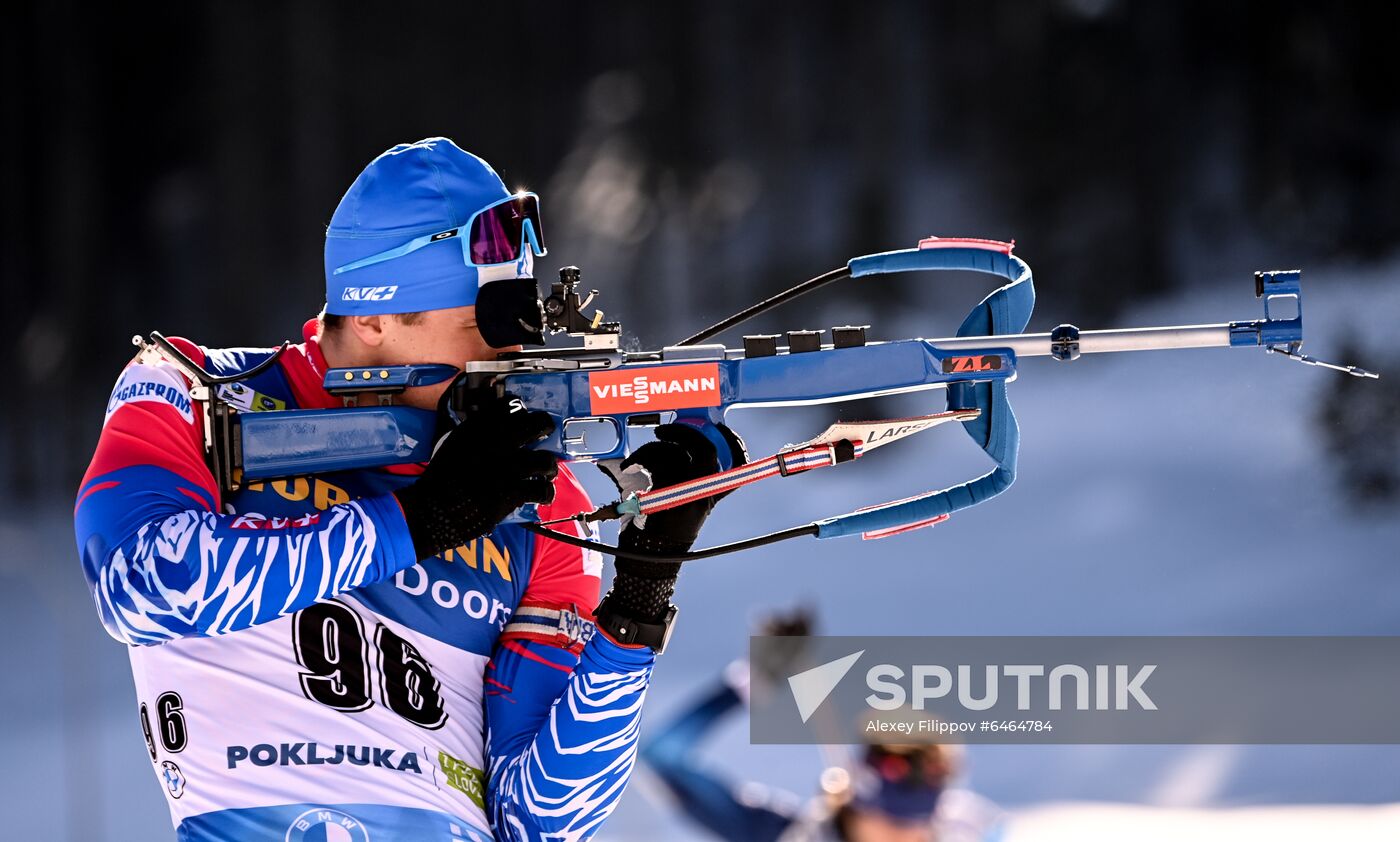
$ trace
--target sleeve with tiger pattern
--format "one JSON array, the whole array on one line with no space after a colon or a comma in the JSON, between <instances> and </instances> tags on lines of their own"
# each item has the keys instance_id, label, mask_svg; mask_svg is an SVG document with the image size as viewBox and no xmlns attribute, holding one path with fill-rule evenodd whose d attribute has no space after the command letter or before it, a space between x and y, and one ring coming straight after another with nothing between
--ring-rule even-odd
<instances>
[{"instance_id":1,"label":"sleeve with tiger pattern","mask_svg":"<svg viewBox=\"0 0 1400 842\"><path fill-rule=\"evenodd\" d=\"M266 622L355 587L386 579L417 561L401 510L392 495L362 499L296 518L268 518L255 513L221 514L220 495L203 456L202 411L190 396L189 384L172 365L137 360L125 367L111 395L95 454L79 490L74 512L77 547L103 625L114 638L132 645L155 644L178 638L222 634ZM204 356L197 346L180 339L180 348L200 362Z\"/></svg>"},{"instance_id":2,"label":"sleeve with tiger pattern","mask_svg":"<svg viewBox=\"0 0 1400 842\"><path fill-rule=\"evenodd\" d=\"M530 583L487 668L485 686L489 772L488 811L498 840L586 839L596 833L620 799L636 762L641 710L655 657L650 647L625 647L591 630L591 610L598 600L602 559L597 553L546 539L537 539ZM563 517L592 508L577 481L561 466L554 503L540 510L541 520ZM555 525L581 535L576 524Z\"/></svg>"}]
</instances>

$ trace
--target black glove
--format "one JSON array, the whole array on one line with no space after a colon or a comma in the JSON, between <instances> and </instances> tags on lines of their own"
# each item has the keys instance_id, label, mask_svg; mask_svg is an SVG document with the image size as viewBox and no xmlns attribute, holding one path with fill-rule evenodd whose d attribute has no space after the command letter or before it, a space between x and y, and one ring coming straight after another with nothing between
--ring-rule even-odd
<instances>
[{"instance_id":1,"label":"black glove","mask_svg":"<svg viewBox=\"0 0 1400 842\"><path fill-rule=\"evenodd\" d=\"M708 437L691 425L675 423L656 427L655 434L657 441L646 444L621 463L622 470L636 464L644 467L652 476L652 488L662 488L715 473L720 469L715 446ZM619 556L615 563L616 574L611 589L597 610L600 620L605 616L619 616L646 623L657 623L666 619L681 564L632 560ZM630 523L621 531L618 543L620 549L649 554L675 555L688 551L697 537L703 523L723 494L646 516L644 529ZM730 448L733 468L745 464L747 456L742 440L725 425L716 426Z\"/></svg>"},{"instance_id":2,"label":"black glove","mask_svg":"<svg viewBox=\"0 0 1400 842\"><path fill-rule=\"evenodd\" d=\"M487 390L473 392L459 424L440 439L426 470L414 484L394 492L404 513L417 556L421 561L491 532L506 516L525 503L547 503L553 500L557 461L552 453L524 449L554 432L554 422L546 412L528 411L520 398L507 393L500 397Z\"/></svg>"}]
</instances>

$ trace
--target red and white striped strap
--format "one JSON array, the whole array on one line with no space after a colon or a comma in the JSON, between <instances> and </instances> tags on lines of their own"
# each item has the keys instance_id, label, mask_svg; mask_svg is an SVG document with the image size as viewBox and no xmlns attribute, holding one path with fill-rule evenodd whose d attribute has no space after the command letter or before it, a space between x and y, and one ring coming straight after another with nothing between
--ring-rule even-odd
<instances>
[{"instance_id":1,"label":"red and white striped strap","mask_svg":"<svg viewBox=\"0 0 1400 842\"><path fill-rule=\"evenodd\" d=\"M580 652L594 632L594 625L586 612L581 612L577 605L561 607L521 603L513 613L510 622L505 625L500 636L501 640L522 639L535 641L564 648L576 654Z\"/></svg>"},{"instance_id":2,"label":"red and white striped strap","mask_svg":"<svg viewBox=\"0 0 1400 842\"><path fill-rule=\"evenodd\" d=\"M832 442L781 452L767 458L735 468L682 483L638 494L637 500L641 514L651 514L724 493L772 476L786 476L836 464L846 460L838 459L838 443ZM863 441L851 441L853 452L851 459L861 457L863 450Z\"/></svg>"}]
</instances>

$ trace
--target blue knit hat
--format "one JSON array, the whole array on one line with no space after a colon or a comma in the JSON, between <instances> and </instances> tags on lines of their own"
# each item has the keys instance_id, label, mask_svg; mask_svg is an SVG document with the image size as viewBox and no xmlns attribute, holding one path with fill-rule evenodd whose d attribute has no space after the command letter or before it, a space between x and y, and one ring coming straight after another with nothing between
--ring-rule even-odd
<instances>
[{"instance_id":1,"label":"blue knit hat","mask_svg":"<svg viewBox=\"0 0 1400 842\"><path fill-rule=\"evenodd\" d=\"M393 258L354 269L343 269L358 260L405 245L416 238L464 226L478 210L511 196L500 177L485 161L459 148L450 139L438 137L394 146L373 160L360 174L339 203L328 228L324 254L327 313L341 315L406 313L475 304L480 283L501 278L531 277L533 260L527 247L513 266L480 268L465 262L461 235Z\"/></svg>"}]
</instances>

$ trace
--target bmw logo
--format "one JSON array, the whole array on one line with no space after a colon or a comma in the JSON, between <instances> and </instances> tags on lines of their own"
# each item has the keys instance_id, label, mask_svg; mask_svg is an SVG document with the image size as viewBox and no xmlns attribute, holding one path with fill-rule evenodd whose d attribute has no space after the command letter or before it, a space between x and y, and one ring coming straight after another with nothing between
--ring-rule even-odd
<instances>
[{"instance_id":1,"label":"bmw logo","mask_svg":"<svg viewBox=\"0 0 1400 842\"><path fill-rule=\"evenodd\" d=\"M299 815L292 823L285 838L286 842L369 842L369 835L367 830L359 821L343 811L331 808L314 808Z\"/></svg>"},{"instance_id":2,"label":"bmw logo","mask_svg":"<svg viewBox=\"0 0 1400 842\"><path fill-rule=\"evenodd\" d=\"M163 761L160 774L162 780L171 796L176 799L180 798L184 792L186 781L184 776L177 764L169 760Z\"/></svg>"}]
</instances>

